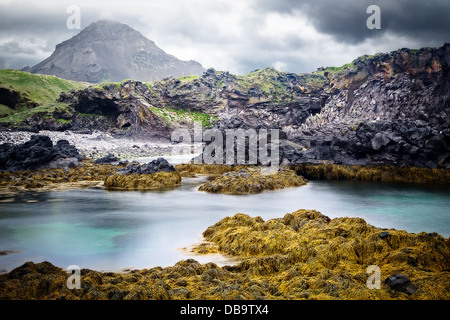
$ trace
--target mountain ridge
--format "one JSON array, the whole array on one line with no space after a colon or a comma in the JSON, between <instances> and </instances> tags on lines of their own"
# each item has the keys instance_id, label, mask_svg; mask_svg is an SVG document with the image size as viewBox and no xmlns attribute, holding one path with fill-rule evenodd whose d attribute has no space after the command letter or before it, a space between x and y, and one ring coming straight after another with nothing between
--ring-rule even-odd
<instances>
[{"instance_id":1,"label":"mountain ridge","mask_svg":"<svg viewBox=\"0 0 450 320\"><path fill-rule=\"evenodd\" d=\"M188 61L183 61L167 53L156 45L152 40L147 39L144 35L125 24L110 20L100 20L89 25L75 36L56 45L55 51L46 59L32 67L21 70L37 74L48 74L69 80L97 83L111 81L121 81L125 79L133 79L141 81L155 81L169 76L178 77L189 75L201 75L205 69L199 63L192 60Z\"/></svg>"}]
</instances>

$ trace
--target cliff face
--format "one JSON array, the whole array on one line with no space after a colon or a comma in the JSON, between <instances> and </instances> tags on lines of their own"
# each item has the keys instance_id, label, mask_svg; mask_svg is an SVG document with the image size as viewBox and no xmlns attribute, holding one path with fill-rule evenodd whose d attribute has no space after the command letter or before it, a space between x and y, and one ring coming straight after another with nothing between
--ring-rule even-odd
<instances>
[{"instance_id":1,"label":"cliff face","mask_svg":"<svg viewBox=\"0 0 450 320\"><path fill-rule=\"evenodd\" d=\"M450 158L450 66L450 44L439 48L424 48L419 50L401 49L393 52L361 57L342 67L321 68L311 74L297 74L278 71L272 68L257 70L245 76L234 75L209 69L201 76L189 76L176 79L171 77L150 83L131 80L94 87L62 94L59 101L70 105L73 111L70 128L94 128L143 137L159 136L169 138L172 129L183 125L192 126L193 121L201 118L202 124L224 130L228 128L276 128L282 131L280 137L287 140L282 142L280 148L280 161L286 164L315 163L329 162L339 164L417 166L422 167L448 167Z\"/></svg>"},{"instance_id":2,"label":"cliff face","mask_svg":"<svg viewBox=\"0 0 450 320\"><path fill-rule=\"evenodd\" d=\"M97 88L93 86L83 90L73 91L68 94L61 94L59 101L70 104L72 112L70 129L75 130L95 129L103 131L108 131L119 136L127 136L138 137L142 139L157 138L170 138L171 128L169 124L164 119L152 111L152 107L147 98L150 94L149 87L141 82L135 81L126 81L118 85L112 84Z\"/></svg>"},{"instance_id":3,"label":"cliff face","mask_svg":"<svg viewBox=\"0 0 450 320\"><path fill-rule=\"evenodd\" d=\"M95 83L106 81L121 81L125 79L134 79L144 81L154 81L169 76L178 77L193 74L201 74L205 69L196 61L182 61L160 49L154 42L146 38L139 32L124 24L106 20L101 20L87 27L77 35L57 45L53 54L48 58L25 71L33 73L54 75L65 79Z\"/></svg>"},{"instance_id":4,"label":"cliff face","mask_svg":"<svg viewBox=\"0 0 450 320\"><path fill-rule=\"evenodd\" d=\"M424 166L430 167L447 166L449 158L450 136L449 124L450 116L450 75L449 70L450 46L446 45L442 48L413 50L403 49L390 53L360 58L354 61L351 66L334 74L327 74L331 92L320 112L314 116L309 118L296 130L292 132L291 138L305 147L308 151L297 153L292 159L294 163L313 162L320 160L329 160L335 163L350 164L382 164Z\"/></svg>"},{"instance_id":5,"label":"cliff face","mask_svg":"<svg viewBox=\"0 0 450 320\"><path fill-rule=\"evenodd\" d=\"M156 105L163 106L168 104L183 108L200 110L217 115L220 120L214 126L220 129L235 128L277 128L285 132L281 135L298 144L281 143L281 161L292 164L329 162L338 164L387 165L430 167L448 166L450 139L449 123L450 117L450 75L449 70L450 44L439 48L424 48L419 50L401 49L393 52L361 57L340 68L321 68L310 74L295 74L277 71L271 68L255 71L245 76L236 76L226 73L209 70L201 77L187 81L171 79L152 84L155 93L153 100Z\"/></svg>"}]
</instances>

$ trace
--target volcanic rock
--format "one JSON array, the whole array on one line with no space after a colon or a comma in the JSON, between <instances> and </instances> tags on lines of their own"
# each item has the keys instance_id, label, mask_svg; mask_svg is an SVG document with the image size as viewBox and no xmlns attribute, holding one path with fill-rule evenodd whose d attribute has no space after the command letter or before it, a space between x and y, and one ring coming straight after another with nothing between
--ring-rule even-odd
<instances>
[{"instance_id":1,"label":"volcanic rock","mask_svg":"<svg viewBox=\"0 0 450 320\"><path fill-rule=\"evenodd\" d=\"M27 170L33 170L47 167L58 168L56 167L78 166L80 165L79 161L82 157L74 146L70 145L68 141L64 140L61 140L54 146L51 140L48 136L38 135L32 135L30 140L22 144L15 145L7 143L0 145L0 170L14 171Z\"/></svg>"}]
</instances>

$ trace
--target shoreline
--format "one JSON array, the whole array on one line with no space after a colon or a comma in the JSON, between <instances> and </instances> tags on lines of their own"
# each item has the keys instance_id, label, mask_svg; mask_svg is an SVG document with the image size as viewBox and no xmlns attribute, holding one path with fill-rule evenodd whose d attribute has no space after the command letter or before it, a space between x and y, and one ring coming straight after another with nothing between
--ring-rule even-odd
<instances>
[{"instance_id":1,"label":"shoreline","mask_svg":"<svg viewBox=\"0 0 450 320\"><path fill-rule=\"evenodd\" d=\"M450 283L450 271L442 266L450 263L450 238L445 238L436 233L411 233L401 230L370 226L363 219L346 217L330 219L313 210L300 210L266 221L259 217L251 217L241 213L222 219L203 232L204 240L199 244L190 244L184 248L193 248L193 254L225 254L237 259L236 264L220 266L213 262L200 263L195 258L183 259L168 267L159 266L139 269L125 268L121 272L101 271L82 269L81 278L84 287L76 291L69 290L66 285L68 275L65 270L46 261L38 263L28 262L0 276L0 298L5 299L244 299L414 299L441 299L450 300L450 294L445 289ZM91 159L81 160L82 166L66 169L44 169L10 173L0 172L0 195L6 195L5 191L14 192L66 190L70 188L104 187L104 178L125 165L97 164ZM430 183L429 175L424 175L422 168L399 168L385 167L373 168L332 165L305 165L294 169L299 175L303 170L313 178L386 182L398 182L399 177L414 178L417 182ZM228 172L242 170L242 166L180 164L174 166L185 177L197 174L209 174L217 176ZM368 265L379 265L384 275L381 289L376 291L367 288L366 283L369 276L365 271ZM407 286L399 291L388 284L388 277L401 275L414 285L414 290ZM430 177L447 183L448 169L425 169L433 173ZM85 148L94 150L94 144L88 144ZM87 141L91 138L84 137L77 142ZM21 282L21 289L16 289L17 281ZM42 288L39 283L49 283ZM62 138L54 135L53 140Z\"/></svg>"},{"instance_id":2,"label":"shoreline","mask_svg":"<svg viewBox=\"0 0 450 320\"><path fill-rule=\"evenodd\" d=\"M59 140L67 140L70 144L75 146L81 155L94 160L101 158L111 153L124 160L134 158L153 157L167 155L171 153L173 144L169 141L157 140L139 140L127 138L116 138L107 133L95 130L90 133L77 133L71 130L61 131L52 131L42 130L37 133L25 131L0 131L0 145L4 143L21 144L28 141L32 135L41 135L48 136L54 144Z\"/></svg>"},{"instance_id":3,"label":"shoreline","mask_svg":"<svg viewBox=\"0 0 450 320\"><path fill-rule=\"evenodd\" d=\"M227 217L203 231L204 240L198 245L193 245L193 251L207 256L211 253L229 254L238 260L236 264L219 266L213 262L202 263L190 258L179 261L168 267L161 266L138 269L124 269L120 272L100 271L84 268L80 270L81 289L67 289L67 280L71 274L47 261L36 263L29 261L5 274L0 274L0 298L5 299L35 299L128 300L154 299L159 300L263 299L270 300L337 300L357 299L362 300L374 299L389 300L424 300L429 299L450 300L450 293L445 289L450 283L450 271L444 267L449 263L450 238L444 239L441 235L425 233L412 234L402 230L379 228L369 225L361 218L329 218L314 210L300 210L287 214L282 218L275 218L265 221L260 217L251 217L242 213ZM382 269L381 287L377 291L368 287L369 275L366 271L368 265L376 265ZM389 279L398 277L405 280L401 286L391 285ZM18 280L21 284L20 288L16 286ZM49 283L42 288L41 283Z\"/></svg>"}]
</instances>

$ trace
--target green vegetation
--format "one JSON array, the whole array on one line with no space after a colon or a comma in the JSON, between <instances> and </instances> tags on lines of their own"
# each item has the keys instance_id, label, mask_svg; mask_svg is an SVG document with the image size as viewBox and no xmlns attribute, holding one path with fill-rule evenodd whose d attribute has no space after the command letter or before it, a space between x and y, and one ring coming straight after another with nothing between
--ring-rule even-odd
<instances>
[{"instance_id":1,"label":"green vegetation","mask_svg":"<svg viewBox=\"0 0 450 320\"><path fill-rule=\"evenodd\" d=\"M107 86L114 85L115 87L116 92L118 90L121 83L122 82L104 82L93 86L94 88L98 88L103 89Z\"/></svg>"},{"instance_id":2,"label":"green vegetation","mask_svg":"<svg viewBox=\"0 0 450 320\"><path fill-rule=\"evenodd\" d=\"M13 109L12 109L5 105L1 104L0 105L0 117L3 117L8 116L14 113L15 112L17 112Z\"/></svg>"},{"instance_id":3,"label":"green vegetation","mask_svg":"<svg viewBox=\"0 0 450 320\"><path fill-rule=\"evenodd\" d=\"M269 68L256 70L244 76L237 76L237 84L241 91L247 91L251 89L259 90L263 93L272 97L273 100L278 101L282 100L287 97L286 89L280 80L286 72L282 72L278 71L272 67Z\"/></svg>"},{"instance_id":4,"label":"green vegetation","mask_svg":"<svg viewBox=\"0 0 450 320\"><path fill-rule=\"evenodd\" d=\"M56 102L61 93L79 89L86 88L88 84L80 82L71 81L58 78L54 76L46 75L38 75L16 70L0 70L0 88L4 88L18 94L19 106L12 106L0 105L0 116L4 116L0 122L6 122L19 123L37 113L44 112L50 113L56 111L67 111L67 104Z\"/></svg>"},{"instance_id":5,"label":"green vegetation","mask_svg":"<svg viewBox=\"0 0 450 320\"><path fill-rule=\"evenodd\" d=\"M16 70L0 70L0 88L4 88L16 91L20 93L22 97L30 100L40 105L48 105L54 103L61 93L79 89L86 88L88 84L80 82L65 80L49 75L38 75Z\"/></svg>"},{"instance_id":6,"label":"green vegetation","mask_svg":"<svg viewBox=\"0 0 450 320\"><path fill-rule=\"evenodd\" d=\"M276 81L281 73L276 70L277 69L271 68L262 69L256 70L246 75L242 76L237 76L238 84L242 90L248 90L253 87L257 86L260 87L263 92L268 93L275 89L280 87L280 84Z\"/></svg>"},{"instance_id":7,"label":"green vegetation","mask_svg":"<svg viewBox=\"0 0 450 320\"><path fill-rule=\"evenodd\" d=\"M56 104L40 106L34 108L28 109L26 107L20 109L14 113L2 118L0 118L0 122L7 123L18 124L31 117L38 113L44 113L50 116L54 112L70 112L68 104L64 103L54 103Z\"/></svg>"},{"instance_id":8,"label":"green vegetation","mask_svg":"<svg viewBox=\"0 0 450 320\"><path fill-rule=\"evenodd\" d=\"M194 80L200 78L200 76L194 75L187 75L189 76L184 76L176 79L182 82L182 83L187 82L193 81Z\"/></svg>"},{"instance_id":9,"label":"green vegetation","mask_svg":"<svg viewBox=\"0 0 450 320\"><path fill-rule=\"evenodd\" d=\"M159 108L151 106L150 109L157 115L161 117L166 120L170 124L181 123L192 124L195 122L201 122L203 128L207 128L211 126L214 122L218 120L218 116L213 116L203 113L196 111L190 111L171 108Z\"/></svg>"}]
</instances>

